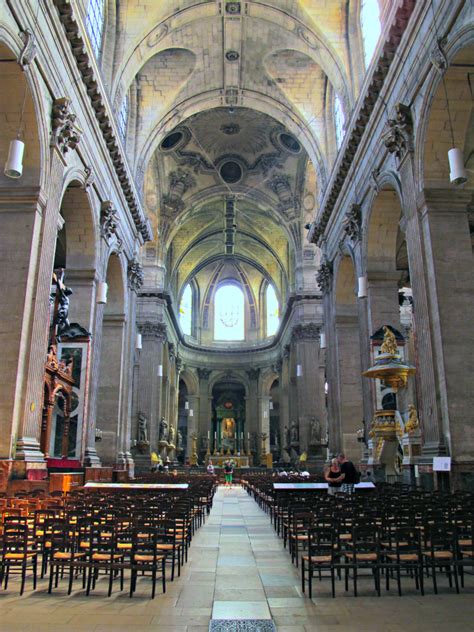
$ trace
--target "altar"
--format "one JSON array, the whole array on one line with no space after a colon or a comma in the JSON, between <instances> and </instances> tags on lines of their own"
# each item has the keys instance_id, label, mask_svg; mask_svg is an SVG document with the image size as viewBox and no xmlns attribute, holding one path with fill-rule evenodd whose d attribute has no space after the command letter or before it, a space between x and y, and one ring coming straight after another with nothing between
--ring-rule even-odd
<instances>
[{"instance_id":1,"label":"altar","mask_svg":"<svg viewBox=\"0 0 474 632\"><path fill-rule=\"evenodd\" d=\"M206 458L206 464L212 463L211 464L216 467L224 467L226 462L232 460L234 463L236 468L242 468L249 467L249 456L243 455L244 456L232 455L224 455L218 454L216 455L208 455Z\"/></svg>"}]
</instances>

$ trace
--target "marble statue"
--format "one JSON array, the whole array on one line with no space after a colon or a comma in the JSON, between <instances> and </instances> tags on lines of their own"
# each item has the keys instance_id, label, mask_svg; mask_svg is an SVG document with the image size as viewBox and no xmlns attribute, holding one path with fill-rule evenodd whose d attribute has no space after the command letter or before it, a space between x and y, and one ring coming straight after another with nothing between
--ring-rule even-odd
<instances>
[{"instance_id":1,"label":"marble statue","mask_svg":"<svg viewBox=\"0 0 474 632\"><path fill-rule=\"evenodd\" d=\"M159 431L159 440L162 441L166 441L168 438L168 425L164 417L162 417L160 422Z\"/></svg>"},{"instance_id":2,"label":"marble statue","mask_svg":"<svg viewBox=\"0 0 474 632\"><path fill-rule=\"evenodd\" d=\"M396 355L398 351L397 346L396 338L392 331L386 326L383 326L384 335L384 339L380 349L381 354L387 354Z\"/></svg>"},{"instance_id":3,"label":"marble statue","mask_svg":"<svg viewBox=\"0 0 474 632\"><path fill-rule=\"evenodd\" d=\"M178 449L182 449L183 443L183 437L182 433L178 428L177 435L177 447Z\"/></svg>"},{"instance_id":4,"label":"marble statue","mask_svg":"<svg viewBox=\"0 0 474 632\"><path fill-rule=\"evenodd\" d=\"M170 444L174 445L175 443L176 430L175 429L173 425L171 425L169 429L169 436L168 440Z\"/></svg>"},{"instance_id":5,"label":"marble statue","mask_svg":"<svg viewBox=\"0 0 474 632\"><path fill-rule=\"evenodd\" d=\"M148 443L147 428L147 419L145 415L141 412L139 412L138 417L138 443Z\"/></svg>"},{"instance_id":6,"label":"marble statue","mask_svg":"<svg viewBox=\"0 0 474 632\"><path fill-rule=\"evenodd\" d=\"M298 443L299 439L299 435L298 426L294 421L291 425L290 433L291 439L291 444Z\"/></svg>"},{"instance_id":7,"label":"marble statue","mask_svg":"<svg viewBox=\"0 0 474 632\"><path fill-rule=\"evenodd\" d=\"M290 430L286 425L284 428L284 448L289 448L289 447L291 443L291 435Z\"/></svg>"},{"instance_id":8,"label":"marble statue","mask_svg":"<svg viewBox=\"0 0 474 632\"><path fill-rule=\"evenodd\" d=\"M311 417L310 438L310 445L319 445L321 442L321 427L319 422L315 417Z\"/></svg>"}]
</instances>

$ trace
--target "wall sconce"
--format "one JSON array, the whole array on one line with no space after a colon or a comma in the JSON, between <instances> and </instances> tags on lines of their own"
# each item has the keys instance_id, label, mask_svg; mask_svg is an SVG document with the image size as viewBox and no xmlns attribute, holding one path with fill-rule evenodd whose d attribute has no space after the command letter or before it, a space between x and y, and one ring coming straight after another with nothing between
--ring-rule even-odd
<instances>
[{"instance_id":1,"label":"wall sconce","mask_svg":"<svg viewBox=\"0 0 474 632\"><path fill-rule=\"evenodd\" d=\"M185 401L184 408L185 410L189 410L189 402L187 401Z\"/></svg>"},{"instance_id":2,"label":"wall sconce","mask_svg":"<svg viewBox=\"0 0 474 632\"><path fill-rule=\"evenodd\" d=\"M302 365L298 364L296 367L296 376L298 377L302 377L303 375Z\"/></svg>"},{"instance_id":3,"label":"wall sconce","mask_svg":"<svg viewBox=\"0 0 474 632\"><path fill-rule=\"evenodd\" d=\"M157 371L157 375L158 377L162 377L163 375L163 365L159 363Z\"/></svg>"},{"instance_id":4,"label":"wall sconce","mask_svg":"<svg viewBox=\"0 0 474 632\"><path fill-rule=\"evenodd\" d=\"M367 297L367 276L363 276L358 278L358 298L363 298Z\"/></svg>"},{"instance_id":5,"label":"wall sconce","mask_svg":"<svg viewBox=\"0 0 474 632\"><path fill-rule=\"evenodd\" d=\"M99 304L106 304L107 302L108 284L105 282L99 282L97 283L97 287L96 302Z\"/></svg>"},{"instance_id":6,"label":"wall sconce","mask_svg":"<svg viewBox=\"0 0 474 632\"><path fill-rule=\"evenodd\" d=\"M273 410L274 408L273 402L274 401L270 400L269 405L269 410Z\"/></svg>"},{"instance_id":7,"label":"wall sconce","mask_svg":"<svg viewBox=\"0 0 474 632\"><path fill-rule=\"evenodd\" d=\"M189 409L189 417L193 417L194 415L193 409Z\"/></svg>"},{"instance_id":8,"label":"wall sconce","mask_svg":"<svg viewBox=\"0 0 474 632\"><path fill-rule=\"evenodd\" d=\"M321 332L320 335L320 349L326 349L326 334L323 332Z\"/></svg>"},{"instance_id":9,"label":"wall sconce","mask_svg":"<svg viewBox=\"0 0 474 632\"><path fill-rule=\"evenodd\" d=\"M10 142L8 155L4 170L5 177L6 176L13 179L17 179L21 177L23 169L23 157L25 145L21 140L15 139Z\"/></svg>"},{"instance_id":10,"label":"wall sconce","mask_svg":"<svg viewBox=\"0 0 474 632\"><path fill-rule=\"evenodd\" d=\"M138 332L137 331L135 345L136 350L141 350L142 348L142 334Z\"/></svg>"}]
</instances>

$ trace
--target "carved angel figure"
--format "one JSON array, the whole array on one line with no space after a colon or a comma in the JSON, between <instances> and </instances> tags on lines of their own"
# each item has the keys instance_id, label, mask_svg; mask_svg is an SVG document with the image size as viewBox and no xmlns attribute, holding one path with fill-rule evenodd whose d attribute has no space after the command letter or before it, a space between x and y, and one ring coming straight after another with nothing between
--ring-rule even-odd
<instances>
[{"instance_id":1,"label":"carved angel figure","mask_svg":"<svg viewBox=\"0 0 474 632\"><path fill-rule=\"evenodd\" d=\"M419 427L419 421L416 408L413 404L410 404L408 408L409 408L409 415L407 423L405 425L405 429L406 433L411 434L416 431Z\"/></svg>"}]
</instances>

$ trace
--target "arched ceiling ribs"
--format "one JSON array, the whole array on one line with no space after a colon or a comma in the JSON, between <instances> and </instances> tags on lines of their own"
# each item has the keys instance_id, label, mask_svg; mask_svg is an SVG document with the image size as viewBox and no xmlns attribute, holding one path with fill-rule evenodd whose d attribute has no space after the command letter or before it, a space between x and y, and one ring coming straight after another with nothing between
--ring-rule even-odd
<instances>
[{"instance_id":1,"label":"arched ceiling ribs","mask_svg":"<svg viewBox=\"0 0 474 632\"><path fill-rule=\"evenodd\" d=\"M222 229L210 231L196 238L180 255L176 260L173 265L170 276L171 280L171 285L175 281L181 264L186 256L197 246L208 239L217 236L222 235ZM256 242L272 255L277 262L283 276L287 285L288 283L288 276L286 268L278 255L268 242L255 234L244 230L238 230L239 233L248 238Z\"/></svg>"},{"instance_id":2,"label":"arched ceiling ribs","mask_svg":"<svg viewBox=\"0 0 474 632\"><path fill-rule=\"evenodd\" d=\"M202 261L191 270L181 284L181 287L185 287L193 277L210 264L222 261L223 263L230 258L223 253L218 255L213 255ZM232 255L231 259L245 263L250 266L253 267L273 285L278 287L276 280L271 277L266 269L259 263L253 259L240 254Z\"/></svg>"}]
</instances>

